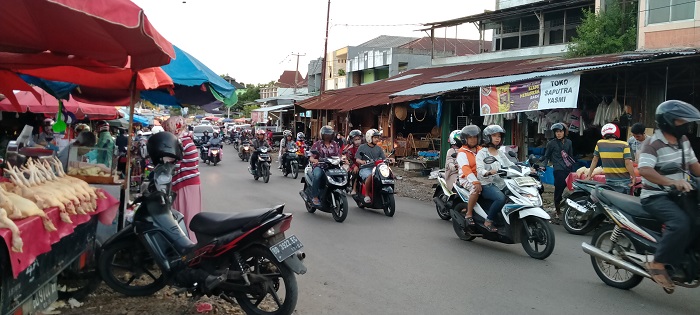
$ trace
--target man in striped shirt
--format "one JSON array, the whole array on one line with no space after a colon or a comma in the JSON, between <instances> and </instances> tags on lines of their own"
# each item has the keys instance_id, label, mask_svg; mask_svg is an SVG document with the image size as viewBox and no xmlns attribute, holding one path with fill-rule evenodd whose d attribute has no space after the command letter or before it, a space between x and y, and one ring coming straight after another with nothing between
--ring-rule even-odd
<instances>
[{"instance_id":1,"label":"man in striped shirt","mask_svg":"<svg viewBox=\"0 0 700 315\"><path fill-rule=\"evenodd\" d=\"M686 248L692 240L691 233L691 220L678 202L678 198L671 198L662 187L675 187L677 191L686 192L693 190L682 170L690 171L696 176L700 176L700 164L694 153L686 136L689 132L690 123L700 121L700 112L694 106L684 102L671 100L662 103L657 107L655 120L658 128L653 135L642 146L639 156L639 171L643 179L643 188L640 196L643 208L666 226L654 254L654 261L647 263L645 267L655 281L666 289L673 289L674 285L666 269L667 264L674 270L674 278L683 278L682 269L675 269L683 259ZM668 170L678 168L672 172ZM662 169L664 174L659 174Z\"/></svg>"},{"instance_id":2,"label":"man in striped shirt","mask_svg":"<svg viewBox=\"0 0 700 315\"><path fill-rule=\"evenodd\" d=\"M601 130L603 138L597 142L594 152L594 156L586 178L590 179L599 159L602 160L602 166L605 174L606 184L610 186L619 193L629 193L630 185L636 181L630 148L627 142L618 140L620 136L620 131L616 124L605 124Z\"/></svg>"}]
</instances>

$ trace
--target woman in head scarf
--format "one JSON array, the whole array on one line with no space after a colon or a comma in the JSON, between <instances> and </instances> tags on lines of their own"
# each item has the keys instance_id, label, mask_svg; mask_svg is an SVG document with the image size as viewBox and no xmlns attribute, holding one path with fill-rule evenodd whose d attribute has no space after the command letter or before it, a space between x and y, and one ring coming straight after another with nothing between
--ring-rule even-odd
<instances>
[{"instance_id":1,"label":"woman in head scarf","mask_svg":"<svg viewBox=\"0 0 700 315\"><path fill-rule=\"evenodd\" d=\"M173 191L177 193L176 198L173 203L173 207L184 215L186 225L189 230L190 221L197 213L201 212L202 207L200 182L198 166L199 160L199 154L192 138L188 132L185 120L182 116L172 116L161 124L164 130L174 134L180 138L183 146L183 159L179 162L172 180ZM188 231L191 239L195 241L194 233Z\"/></svg>"}]
</instances>

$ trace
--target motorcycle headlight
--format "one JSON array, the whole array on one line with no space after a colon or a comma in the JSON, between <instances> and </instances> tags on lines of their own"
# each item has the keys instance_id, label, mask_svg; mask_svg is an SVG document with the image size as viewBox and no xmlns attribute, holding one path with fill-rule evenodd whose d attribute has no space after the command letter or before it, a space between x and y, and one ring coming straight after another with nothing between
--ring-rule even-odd
<instances>
[{"instance_id":1,"label":"motorcycle headlight","mask_svg":"<svg viewBox=\"0 0 700 315\"><path fill-rule=\"evenodd\" d=\"M391 172L388 166L384 164L383 164L379 166L379 170L380 174L384 177L389 177Z\"/></svg>"}]
</instances>

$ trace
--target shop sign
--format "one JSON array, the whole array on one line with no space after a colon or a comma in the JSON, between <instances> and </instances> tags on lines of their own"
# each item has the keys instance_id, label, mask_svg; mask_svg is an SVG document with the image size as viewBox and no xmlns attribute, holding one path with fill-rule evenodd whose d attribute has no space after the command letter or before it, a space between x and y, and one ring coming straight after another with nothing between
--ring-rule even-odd
<instances>
[{"instance_id":1,"label":"shop sign","mask_svg":"<svg viewBox=\"0 0 700 315\"><path fill-rule=\"evenodd\" d=\"M517 112L563 108L576 108L580 83L580 75L562 75L512 83L497 86L481 87L481 109L480 111L482 116L487 115Z\"/></svg>"}]
</instances>

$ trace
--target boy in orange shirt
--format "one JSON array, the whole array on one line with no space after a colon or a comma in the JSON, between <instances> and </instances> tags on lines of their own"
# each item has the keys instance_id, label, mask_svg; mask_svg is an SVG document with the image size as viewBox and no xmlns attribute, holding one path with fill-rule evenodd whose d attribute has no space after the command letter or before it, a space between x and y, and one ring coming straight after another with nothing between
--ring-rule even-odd
<instances>
[{"instance_id":1,"label":"boy in orange shirt","mask_svg":"<svg viewBox=\"0 0 700 315\"><path fill-rule=\"evenodd\" d=\"M470 226L475 224L472 218L474 208L481 192L481 184L478 180L476 174L476 155L481 148L478 145L479 136L481 132L480 128L474 125L468 125L462 129L460 136L463 146L458 150L457 157L457 161L459 168L459 183L471 193L467 204L466 217L466 221Z\"/></svg>"}]
</instances>

